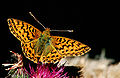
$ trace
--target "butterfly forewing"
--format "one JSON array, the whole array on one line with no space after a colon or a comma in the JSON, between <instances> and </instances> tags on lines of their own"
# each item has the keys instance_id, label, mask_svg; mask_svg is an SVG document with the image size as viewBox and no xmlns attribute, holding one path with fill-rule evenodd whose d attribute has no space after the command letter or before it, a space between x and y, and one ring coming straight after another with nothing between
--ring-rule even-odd
<instances>
[{"instance_id":1,"label":"butterfly forewing","mask_svg":"<svg viewBox=\"0 0 120 78\"><path fill-rule=\"evenodd\" d=\"M11 18L10 18L6 21L8 21L9 28L11 32L16 38L22 42L29 42L33 40L38 38L39 37L40 37L41 32L36 28L33 26L23 21Z\"/></svg>"},{"instance_id":2,"label":"butterfly forewing","mask_svg":"<svg viewBox=\"0 0 120 78\"><path fill-rule=\"evenodd\" d=\"M54 39L55 39L55 45L54 46L59 53L64 57L69 56L78 56L83 55L89 51L91 50L91 48L84 44L78 41L64 37L54 36L51 37Z\"/></svg>"},{"instance_id":3,"label":"butterfly forewing","mask_svg":"<svg viewBox=\"0 0 120 78\"><path fill-rule=\"evenodd\" d=\"M38 61L37 57L41 57L40 56L36 56L34 48L33 48L36 42L37 42L36 39L38 39L42 33L40 32L42 31L40 31L36 28L30 24L27 23L23 21L11 18L10 18L6 21L8 21L9 28L11 33L19 40L21 41L21 46L23 53L25 56L27 58L35 63L39 62Z\"/></svg>"}]
</instances>

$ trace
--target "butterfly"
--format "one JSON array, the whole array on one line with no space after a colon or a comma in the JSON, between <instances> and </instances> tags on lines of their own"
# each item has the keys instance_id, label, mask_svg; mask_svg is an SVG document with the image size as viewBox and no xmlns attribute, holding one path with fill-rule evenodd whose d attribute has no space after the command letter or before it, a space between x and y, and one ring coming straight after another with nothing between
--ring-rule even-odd
<instances>
[{"instance_id":1,"label":"butterfly","mask_svg":"<svg viewBox=\"0 0 120 78\"><path fill-rule=\"evenodd\" d=\"M83 55L92 49L88 46L80 42L69 38L57 36L51 36L50 34L50 30L51 29L47 28L42 32L30 24L20 20L12 18L10 18L7 20L9 27L10 31L21 43L21 45L22 51L26 58L27 58L35 63L40 63L38 62L47 63L54 63L58 62L63 58L71 56L79 56Z\"/></svg>"}]
</instances>

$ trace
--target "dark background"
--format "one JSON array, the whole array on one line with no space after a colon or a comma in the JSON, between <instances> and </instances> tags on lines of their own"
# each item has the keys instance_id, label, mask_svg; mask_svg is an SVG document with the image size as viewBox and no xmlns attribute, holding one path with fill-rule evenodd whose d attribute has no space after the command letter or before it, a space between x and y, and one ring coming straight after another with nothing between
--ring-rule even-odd
<instances>
[{"instance_id":1,"label":"dark background","mask_svg":"<svg viewBox=\"0 0 120 78\"><path fill-rule=\"evenodd\" d=\"M0 29L1 29L0 33L1 45L0 58L0 62L1 64L6 62L6 60L10 57L11 53L8 52L11 50L22 54L20 46L20 41L19 41L10 33L7 22L6 20L9 18L14 18L22 20L27 22L33 25L37 28L42 31L45 30L27 13L31 11L34 15L44 26L49 28L58 30L61 29L66 30L70 29L75 31L73 33L63 32L51 32L51 35L54 35L66 37L77 40L91 47L92 50L89 53L89 54L92 59L96 55L101 53L102 48L105 48L106 50L106 57L109 58L115 59L116 62L120 61L119 56L119 31L118 25L119 27L118 21L119 15L118 17L117 5L114 6L114 3L104 2L96 2L95 4L91 2L92 3L85 3L73 1L63 2L65 1L53 1L49 0L51 1L18 1L14 2L8 1L9 2L2 1L3 5L0 5ZM4 70L1 66L2 71Z\"/></svg>"}]
</instances>

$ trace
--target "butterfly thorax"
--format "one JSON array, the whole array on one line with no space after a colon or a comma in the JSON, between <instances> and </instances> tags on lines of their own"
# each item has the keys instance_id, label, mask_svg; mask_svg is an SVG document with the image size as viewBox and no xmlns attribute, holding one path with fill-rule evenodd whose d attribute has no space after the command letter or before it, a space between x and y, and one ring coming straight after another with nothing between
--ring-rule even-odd
<instances>
[{"instance_id":1,"label":"butterfly thorax","mask_svg":"<svg viewBox=\"0 0 120 78\"><path fill-rule=\"evenodd\" d=\"M39 56L43 54L45 57L52 49L50 46L51 39L50 34L50 29L47 28L44 32L43 30L43 33L39 35L42 35L38 38L36 43L34 47L35 51L35 54L36 52L38 56L39 54Z\"/></svg>"}]
</instances>

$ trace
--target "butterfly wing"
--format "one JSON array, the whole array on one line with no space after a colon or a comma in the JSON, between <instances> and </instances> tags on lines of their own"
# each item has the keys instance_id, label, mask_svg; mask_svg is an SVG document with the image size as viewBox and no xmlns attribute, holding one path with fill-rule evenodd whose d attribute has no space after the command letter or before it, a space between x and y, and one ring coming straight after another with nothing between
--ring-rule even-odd
<instances>
[{"instance_id":1,"label":"butterfly wing","mask_svg":"<svg viewBox=\"0 0 120 78\"><path fill-rule=\"evenodd\" d=\"M38 61L41 61L43 63L54 63L58 62L63 58L69 56L78 56L83 55L92 49L88 46L78 41L64 37L55 36L51 36L52 40L50 41L50 45L48 46L54 50L49 51L50 49L47 50L50 52L46 55L48 56L44 56L42 53L40 60Z\"/></svg>"},{"instance_id":2,"label":"butterfly wing","mask_svg":"<svg viewBox=\"0 0 120 78\"><path fill-rule=\"evenodd\" d=\"M51 37L54 39L54 46L55 48L59 53L60 54L64 57L69 56L78 56L83 55L92 49L88 46L78 41L64 37L54 36Z\"/></svg>"},{"instance_id":3,"label":"butterfly wing","mask_svg":"<svg viewBox=\"0 0 120 78\"><path fill-rule=\"evenodd\" d=\"M45 56L42 54L40 59L39 60L40 62L45 63L56 63L60 61L62 57L57 51L58 50L54 49L52 51L47 54L47 56Z\"/></svg>"},{"instance_id":4,"label":"butterfly wing","mask_svg":"<svg viewBox=\"0 0 120 78\"><path fill-rule=\"evenodd\" d=\"M23 21L11 18L10 18L6 21L8 21L9 28L11 33L19 40L21 40L19 41L26 43L24 42L29 42L33 40L38 38L39 36L40 38L41 31L38 30L38 29L31 25Z\"/></svg>"},{"instance_id":5,"label":"butterfly wing","mask_svg":"<svg viewBox=\"0 0 120 78\"><path fill-rule=\"evenodd\" d=\"M35 51L33 47L34 47L36 42L37 42L37 39L41 36L42 32L38 30L38 29L31 25L23 21L11 18L10 18L6 21L8 21L9 28L11 33L19 40L21 41L21 44L22 50L26 58L27 58L35 63L37 63L38 59L36 58L41 56L37 56L35 53Z\"/></svg>"}]
</instances>

